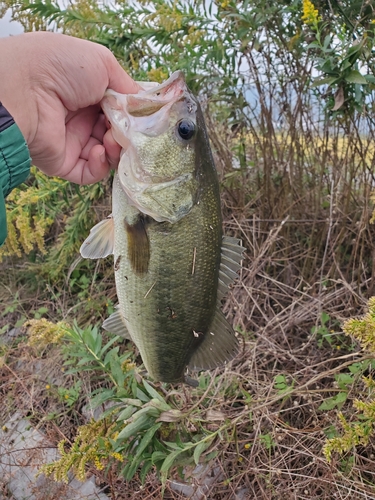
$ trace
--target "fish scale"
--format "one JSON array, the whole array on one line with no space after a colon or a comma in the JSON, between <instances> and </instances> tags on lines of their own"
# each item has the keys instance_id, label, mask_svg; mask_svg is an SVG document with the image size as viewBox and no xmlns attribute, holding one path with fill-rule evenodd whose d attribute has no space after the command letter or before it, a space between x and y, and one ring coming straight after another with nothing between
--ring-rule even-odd
<instances>
[{"instance_id":1,"label":"fish scale","mask_svg":"<svg viewBox=\"0 0 375 500\"><path fill-rule=\"evenodd\" d=\"M145 224L151 250L148 271L144 276L138 276L132 269L124 249L128 247L127 232L123 230L123 218L126 213L130 223L134 220L135 210L128 203L124 196L117 175L114 180L113 194L114 206L115 239L114 256L115 262L121 254L120 268L115 272L116 286L120 308L130 335L140 351L141 356L151 376L158 380L177 382L183 380L184 372L192 354L203 339L202 332L206 332L216 310L218 275L221 247L221 219L216 174L213 170L211 181L202 192L199 203L194 206L188 215L175 224L154 222L150 220Z\"/></svg>"},{"instance_id":2,"label":"fish scale","mask_svg":"<svg viewBox=\"0 0 375 500\"><path fill-rule=\"evenodd\" d=\"M197 370L210 369L223 364L236 356L239 344L233 330L220 310L220 302L237 276L243 251L239 239L223 237L218 179L200 106L187 88L181 73L176 73L154 91L150 90L129 97L110 92L103 108L114 129L114 136L121 144L123 133L130 145L121 158L113 183L112 215L93 228L81 248L82 257L101 258L113 252L116 287L119 304L116 312L103 323L104 328L134 341L150 376L156 380L174 383L185 381L191 383L186 374L187 367ZM185 119L183 133L189 137L184 141L177 137L178 124ZM188 136L193 123L194 135Z\"/></svg>"}]
</instances>

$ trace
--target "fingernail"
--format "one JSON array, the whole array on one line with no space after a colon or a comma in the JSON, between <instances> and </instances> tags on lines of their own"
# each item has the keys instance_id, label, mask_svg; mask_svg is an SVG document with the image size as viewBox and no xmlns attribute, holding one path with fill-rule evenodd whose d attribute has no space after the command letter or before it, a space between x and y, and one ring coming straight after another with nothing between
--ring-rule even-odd
<instances>
[{"instance_id":1,"label":"fingernail","mask_svg":"<svg viewBox=\"0 0 375 500\"><path fill-rule=\"evenodd\" d=\"M105 150L98 156L100 157L100 161L104 164L106 164L107 161L106 156Z\"/></svg>"}]
</instances>

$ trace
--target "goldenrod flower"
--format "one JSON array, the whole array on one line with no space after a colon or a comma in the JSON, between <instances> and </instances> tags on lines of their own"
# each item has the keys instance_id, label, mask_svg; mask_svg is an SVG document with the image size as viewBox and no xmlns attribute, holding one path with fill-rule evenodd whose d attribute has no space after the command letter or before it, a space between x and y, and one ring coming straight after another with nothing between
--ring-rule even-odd
<instances>
[{"instance_id":1,"label":"goldenrod flower","mask_svg":"<svg viewBox=\"0 0 375 500\"><path fill-rule=\"evenodd\" d=\"M125 461L124 460L124 457L119 453L117 452L113 452L112 451L111 456L121 462Z\"/></svg>"},{"instance_id":2,"label":"goldenrod flower","mask_svg":"<svg viewBox=\"0 0 375 500\"><path fill-rule=\"evenodd\" d=\"M104 468L104 464L101 462L99 457L97 455L94 459L94 464L97 470L103 470Z\"/></svg>"},{"instance_id":3,"label":"goldenrod flower","mask_svg":"<svg viewBox=\"0 0 375 500\"><path fill-rule=\"evenodd\" d=\"M149 79L152 81L157 81L155 82L161 83L166 79L168 78L168 74L166 71L159 67L160 68L154 68L149 71L148 72L147 74Z\"/></svg>"},{"instance_id":4,"label":"goldenrod flower","mask_svg":"<svg viewBox=\"0 0 375 500\"><path fill-rule=\"evenodd\" d=\"M28 337L29 335L28 343L29 345L39 347L45 347L51 344L55 344L60 342L62 338L66 333L68 326L65 322L59 322L56 324L53 323L44 318L40 319L36 319L30 320L24 325L27 329Z\"/></svg>"},{"instance_id":5,"label":"goldenrod flower","mask_svg":"<svg viewBox=\"0 0 375 500\"><path fill-rule=\"evenodd\" d=\"M305 24L310 25L316 25L321 19L320 15L319 17L319 12L315 7L311 0L303 0L303 11L302 20Z\"/></svg>"}]
</instances>

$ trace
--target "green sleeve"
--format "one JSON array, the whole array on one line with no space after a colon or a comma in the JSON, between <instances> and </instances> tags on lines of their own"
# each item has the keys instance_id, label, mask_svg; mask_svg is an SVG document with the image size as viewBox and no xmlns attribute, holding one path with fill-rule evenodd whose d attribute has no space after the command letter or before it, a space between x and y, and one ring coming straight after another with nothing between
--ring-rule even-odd
<instances>
[{"instance_id":1,"label":"green sleeve","mask_svg":"<svg viewBox=\"0 0 375 500\"><path fill-rule=\"evenodd\" d=\"M7 114L7 121L3 120L3 125L0 119L0 247L4 242L7 235L6 213L5 206L5 199L12 189L26 180L30 171L31 160L28 148L24 138L21 132L9 114ZM2 107L0 102L0 116L3 110L3 117L6 112L5 108Z\"/></svg>"}]
</instances>

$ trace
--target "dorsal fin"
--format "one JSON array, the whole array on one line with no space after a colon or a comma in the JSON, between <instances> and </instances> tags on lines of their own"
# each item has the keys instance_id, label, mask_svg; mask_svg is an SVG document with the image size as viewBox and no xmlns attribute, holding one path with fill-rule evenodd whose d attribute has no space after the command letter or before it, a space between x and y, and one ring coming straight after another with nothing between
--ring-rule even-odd
<instances>
[{"instance_id":1,"label":"dorsal fin","mask_svg":"<svg viewBox=\"0 0 375 500\"><path fill-rule=\"evenodd\" d=\"M202 342L194 353L189 363L189 369L196 370L209 370L221 366L235 357L239 350L239 344L234 332L221 310L217 308L215 315L209 329Z\"/></svg>"},{"instance_id":2,"label":"dorsal fin","mask_svg":"<svg viewBox=\"0 0 375 500\"><path fill-rule=\"evenodd\" d=\"M241 246L241 240L232 237L224 236L222 241L221 262L219 272L218 301L220 301L224 298L228 291L229 287L235 280L238 277L237 272L241 267L241 260L243 259L244 247Z\"/></svg>"},{"instance_id":3,"label":"dorsal fin","mask_svg":"<svg viewBox=\"0 0 375 500\"><path fill-rule=\"evenodd\" d=\"M91 230L89 235L80 247L80 253L83 258L96 259L107 257L108 255L113 254L114 242L114 222L111 214L110 216L95 225Z\"/></svg>"}]
</instances>

